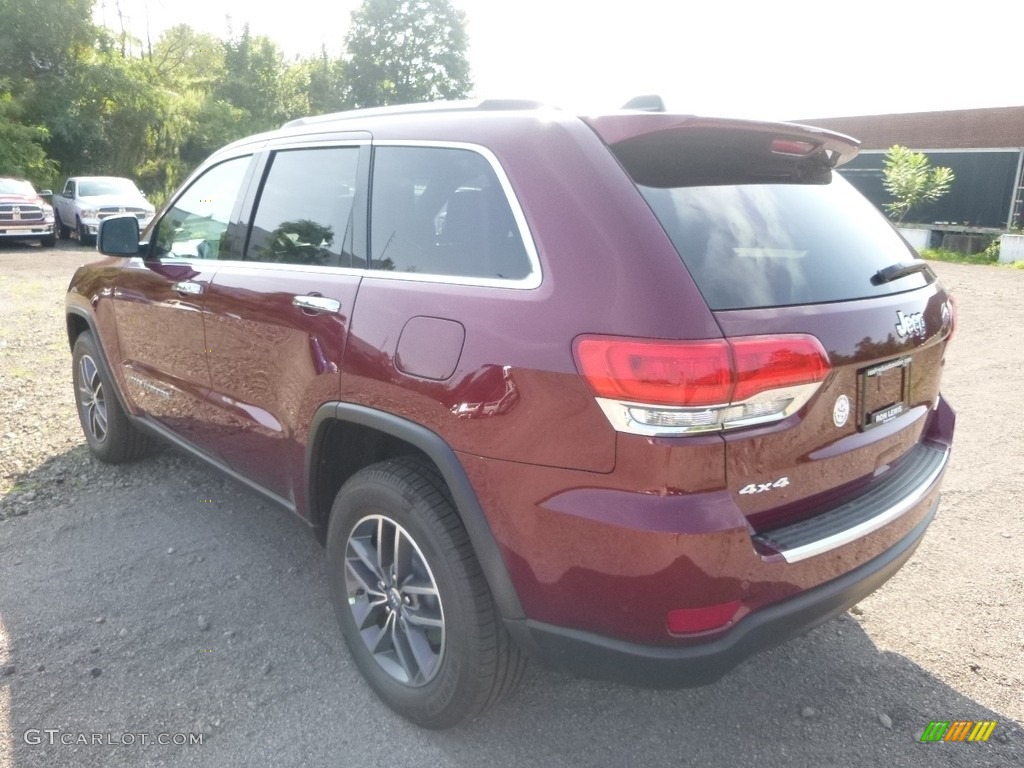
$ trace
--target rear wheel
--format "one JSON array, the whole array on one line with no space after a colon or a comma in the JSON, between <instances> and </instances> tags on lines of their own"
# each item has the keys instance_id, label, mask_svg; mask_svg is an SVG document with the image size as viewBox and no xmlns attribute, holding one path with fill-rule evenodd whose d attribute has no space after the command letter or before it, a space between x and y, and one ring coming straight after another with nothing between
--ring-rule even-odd
<instances>
[{"instance_id":1,"label":"rear wheel","mask_svg":"<svg viewBox=\"0 0 1024 768\"><path fill-rule=\"evenodd\" d=\"M353 475L339 492L332 509L327 542L331 598L353 660L377 695L396 712L426 728L447 728L484 711L516 688L527 662L504 628L465 530L454 509L442 478L430 464L410 456L370 466Z\"/></svg>"},{"instance_id":2,"label":"rear wheel","mask_svg":"<svg viewBox=\"0 0 1024 768\"><path fill-rule=\"evenodd\" d=\"M87 331L80 334L75 342L73 350L73 379L76 403L81 423L90 451L102 461L115 464L135 460L146 454L151 444L151 439L133 426L120 404L104 369L101 365L96 343L91 333Z\"/></svg>"}]
</instances>

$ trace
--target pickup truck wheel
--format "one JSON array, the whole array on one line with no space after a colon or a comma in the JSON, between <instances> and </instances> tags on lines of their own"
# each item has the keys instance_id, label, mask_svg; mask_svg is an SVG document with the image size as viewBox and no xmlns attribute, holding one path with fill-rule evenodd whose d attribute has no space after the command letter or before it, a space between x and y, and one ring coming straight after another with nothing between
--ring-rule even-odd
<instances>
[{"instance_id":1,"label":"pickup truck wheel","mask_svg":"<svg viewBox=\"0 0 1024 768\"><path fill-rule=\"evenodd\" d=\"M39 241L42 247L50 248L55 247L56 243L56 235L51 235L51 236L43 238Z\"/></svg>"},{"instance_id":2,"label":"pickup truck wheel","mask_svg":"<svg viewBox=\"0 0 1024 768\"><path fill-rule=\"evenodd\" d=\"M376 694L395 711L420 726L437 729L451 727L486 710L515 688L525 671L526 659L507 633L445 483L433 466L414 457L404 457L369 466L353 475L340 490L333 505L327 539L330 594L346 643L358 668Z\"/></svg>"},{"instance_id":3,"label":"pickup truck wheel","mask_svg":"<svg viewBox=\"0 0 1024 768\"><path fill-rule=\"evenodd\" d=\"M88 245L92 244L92 237L89 235L88 230L82 223L79 217L76 217L76 225L78 238L80 245Z\"/></svg>"},{"instance_id":4,"label":"pickup truck wheel","mask_svg":"<svg viewBox=\"0 0 1024 768\"><path fill-rule=\"evenodd\" d=\"M57 238L62 239L69 239L71 235L71 228L64 225L59 214L55 209L55 233Z\"/></svg>"},{"instance_id":5,"label":"pickup truck wheel","mask_svg":"<svg viewBox=\"0 0 1024 768\"><path fill-rule=\"evenodd\" d=\"M80 420L90 451L100 460L112 464L122 463L138 459L147 453L151 445L151 438L135 428L122 408L113 387L100 363L96 343L91 333L87 331L78 335L73 348L73 378L75 398Z\"/></svg>"}]
</instances>

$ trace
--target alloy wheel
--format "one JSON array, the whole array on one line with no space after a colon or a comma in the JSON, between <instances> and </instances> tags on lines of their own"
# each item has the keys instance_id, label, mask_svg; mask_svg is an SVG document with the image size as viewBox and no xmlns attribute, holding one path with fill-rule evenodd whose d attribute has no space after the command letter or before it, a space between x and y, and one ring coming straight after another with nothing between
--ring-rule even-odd
<instances>
[{"instance_id":1,"label":"alloy wheel","mask_svg":"<svg viewBox=\"0 0 1024 768\"><path fill-rule=\"evenodd\" d=\"M411 687L420 687L431 681L439 671L445 650L445 624L441 598L434 577L422 551L407 530L393 520L381 515L369 515L356 524L347 540L345 578L349 606L360 636L376 662L395 681Z\"/></svg>"},{"instance_id":2,"label":"alloy wheel","mask_svg":"<svg viewBox=\"0 0 1024 768\"><path fill-rule=\"evenodd\" d=\"M107 436L107 410L103 386L98 369L93 359L88 355L83 355L79 361L79 379L78 384L79 404L83 417L83 421L92 436L97 442L102 442Z\"/></svg>"}]
</instances>

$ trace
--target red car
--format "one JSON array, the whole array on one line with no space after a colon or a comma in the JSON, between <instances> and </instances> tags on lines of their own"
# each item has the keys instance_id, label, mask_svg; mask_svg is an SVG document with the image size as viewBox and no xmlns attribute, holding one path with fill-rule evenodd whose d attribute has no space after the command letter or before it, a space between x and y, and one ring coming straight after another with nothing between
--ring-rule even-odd
<instances>
[{"instance_id":1,"label":"red car","mask_svg":"<svg viewBox=\"0 0 1024 768\"><path fill-rule=\"evenodd\" d=\"M636 112L582 118L520 101L391 108L303 119L221 149L196 171L142 234L134 216L104 220L97 245L106 257L76 272L66 299L78 412L91 450L104 462L139 458L153 437L172 442L305 518L325 543L332 598L351 655L376 694L402 715L429 728L450 726L489 707L518 683L528 656L583 675L654 686L708 684L753 653L825 622L877 589L908 560L936 512L955 414L939 393L943 359L954 325L954 305L933 274L883 217L833 170L857 152L854 139L810 127Z\"/></svg>"},{"instance_id":2,"label":"red car","mask_svg":"<svg viewBox=\"0 0 1024 768\"><path fill-rule=\"evenodd\" d=\"M38 194L31 183L23 179L6 177L0 177L0 241L9 240L35 240L45 247L54 247L56 240L54 226L54 212L50 203L45 200L43 196L52 196L52 191L47 189Z\"/></svg>"}]
</instances>

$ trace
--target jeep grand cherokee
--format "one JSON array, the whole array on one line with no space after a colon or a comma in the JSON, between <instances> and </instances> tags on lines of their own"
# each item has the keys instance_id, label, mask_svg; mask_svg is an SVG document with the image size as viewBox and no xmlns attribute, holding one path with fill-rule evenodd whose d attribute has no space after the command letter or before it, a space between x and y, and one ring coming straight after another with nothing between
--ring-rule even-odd
<instances>
[{"instance_id":1,"label":"jeep grand cherokee","mask_svg":"<svg viewBox=\"0 0 1024 768\"><path fill-rule=\"evenodd\" d=\"M135 460L156 436L194 454L304 518L325 543L332 600L351 655L373 690L397 712L427 727L447 727L482 711L516 686L529 656L577 673L650 686L710 683L755 651L802 633L848 608L884 583L910 557L935 514L955 420L938 387L955 309L933 274L883 218L833 170L857 151L849 137L803 126L632 112L583 118L525 103L482 102L352 112L299 120L219 150L191 176L143 233L132 215L103 221L97 246L106 257L77 271L66 298L77 407L90 449L104 462Z\"/></svg>"}]
</instances>

